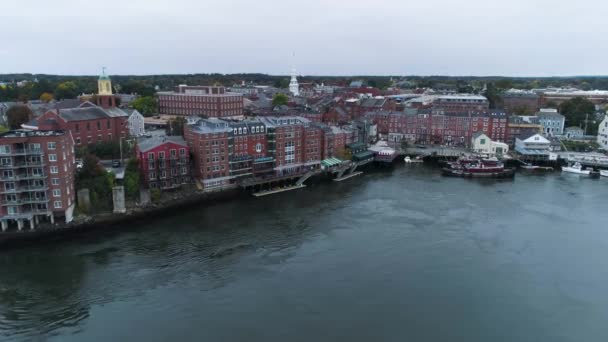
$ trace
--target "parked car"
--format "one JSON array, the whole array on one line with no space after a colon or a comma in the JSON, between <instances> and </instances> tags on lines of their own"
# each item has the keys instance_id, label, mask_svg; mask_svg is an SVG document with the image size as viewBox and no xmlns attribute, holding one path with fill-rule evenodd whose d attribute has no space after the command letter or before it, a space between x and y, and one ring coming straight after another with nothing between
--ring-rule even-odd
<instances>
[{"instance_id":1,"label":"parked car","mask_svg":"<svg viewBox=\"0 0 608 342\"><path fill-rule=\"evenodd\" d=\"M78 170L79 170L83 168L83 161L80 159L76 159L75 163L77 171Z\"/></svg>"},{"instance_id":2,"label":"parked car","mask_svg":"<svg viewBox=\"0 0 608 342\"><path fill-rule=\"evenodd\" d=\"M113 160L112 162L112 166L113 168L117 168L121 166L122 165L120 160Z\"/></svg>"}]
</instances>

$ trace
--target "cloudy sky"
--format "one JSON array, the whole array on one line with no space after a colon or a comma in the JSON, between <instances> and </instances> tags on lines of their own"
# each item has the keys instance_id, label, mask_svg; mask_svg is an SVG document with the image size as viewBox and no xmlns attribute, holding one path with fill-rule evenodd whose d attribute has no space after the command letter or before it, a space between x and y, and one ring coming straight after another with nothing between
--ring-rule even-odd
<instances>
[{"instance_id":1,"label":"cloudy sky","mask_svg":"<svg viewBox=\"0 0 608 342\"><path fill-rule=\"evenodd\" d=\"M0 73L22 72L64 74L97 74L102 66L107 66L111 74L207 73L257 72L275 74L287 74L294 63L300 75L475 75L541 76L562 75L608 75L608 1L604 0L365 0L98 0L0 0Z\"/></svg>"}]
</instances>

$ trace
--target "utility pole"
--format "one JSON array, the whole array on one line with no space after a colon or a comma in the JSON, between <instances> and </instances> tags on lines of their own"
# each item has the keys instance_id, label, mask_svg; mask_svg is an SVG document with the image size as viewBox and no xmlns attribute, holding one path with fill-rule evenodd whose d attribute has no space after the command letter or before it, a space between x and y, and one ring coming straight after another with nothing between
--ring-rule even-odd
<instances>
[{"instance_id":1,"label":"utility pole","mask_svg":"<svg viewBox=\"0 0 608 342\"><path fill-rule=\"evenodd\" d=\"M122 143L122 139L124 138L120 137L119 141L120 157L120 161L122 167L123 164L123 158Z\"/></svg>"},{"instance_id":2,"label":"utility pole","mask_svg":"<svg viewBox=\"0 0 608 342\"><path fill-rule=\"evenodd\" d=\"M585 137L587 134L587 128L588 118L589 114L586 114L585 124L584 133Z\"/></svg>"}]
</instances>

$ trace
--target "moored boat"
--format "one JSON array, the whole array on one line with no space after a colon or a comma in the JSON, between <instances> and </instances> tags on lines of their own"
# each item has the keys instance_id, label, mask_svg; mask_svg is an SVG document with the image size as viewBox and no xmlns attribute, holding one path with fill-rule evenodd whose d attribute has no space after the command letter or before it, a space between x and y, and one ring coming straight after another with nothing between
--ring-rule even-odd
<instances>
[{"instance_id":1,"label":"moored boat","mask_svg":"<svg viewBox=\"0 0 608 342\"><path fill-rule=\"evenodd\" d=\"M569 166L562 167L562 172L572 173L576 174L585 175L590 175L592 170L588 169L583 169L583 165L578 162L575 163Z\"/></svg>"},{"instance_id":2,"label":"moored boat","mask_svg":"<svg viewBox=\"0 0 608 342\"><path fill-rule=\"evenodd\" d=\"M600 176L604 177L608 177L608 170L601 170L599 171L600 175Z\"/></svg>"},{"instance_id":3,"label":"moored boat","mask_svg":"<svg viewBox=\"0 0 608 342\"><path fill-rule=\"evenodd\" d=\"M515 169L509 168L505 168L503 163L494 158L488 159L475 159L468 158L464 159L461 159L454 163L450 163L448 167L443 168L443 175L450 176L470 178L509 178L514 177Z\"/></svg>"},{"instance_id":4,"label":"moored boat","mask_svg":"<svg viewBox=\"0 0 608 342\"><path fill-rule=\"evenodd\" d=\"M532 165L524 165L520 166L521 170L527 173L541 173L550 172L554 171L553 167L549 167Z\"/></svg>"}]
</instances>

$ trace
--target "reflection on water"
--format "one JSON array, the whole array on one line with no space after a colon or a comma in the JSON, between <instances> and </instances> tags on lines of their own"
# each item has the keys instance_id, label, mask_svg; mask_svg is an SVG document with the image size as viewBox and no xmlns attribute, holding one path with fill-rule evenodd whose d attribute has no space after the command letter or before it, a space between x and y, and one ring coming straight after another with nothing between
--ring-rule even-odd
<instances>
[{"instance_id":1,"label":"reflection on water","mask_svg":"<svg viewBox=\"0 0 608 342\"><path fill-rule=\"evenodd\" d=\"M608 305L603 289L608 277L603 264L608 252L608 238L605 231L608 182L552 175L545 177L518 176L507 183L444 178L420 166L366 174L349 182L314 185L297 192L241 200L209 206L149 223L149 227L110 235L0 253L0 337L4 340L29 340L46 335L59 341L150 340L284 340L298 329L302 336L291 340L331 340L347 338L352 341L422 339L438 340L457 335L466 340L573 340L573 336L594 340L603 334Z\"/></svg>"}]
</instances>

